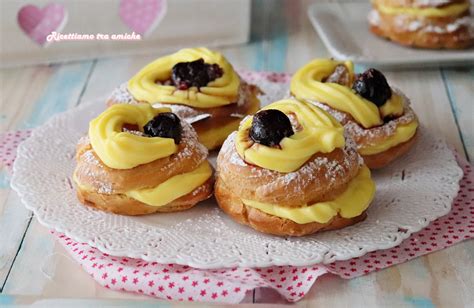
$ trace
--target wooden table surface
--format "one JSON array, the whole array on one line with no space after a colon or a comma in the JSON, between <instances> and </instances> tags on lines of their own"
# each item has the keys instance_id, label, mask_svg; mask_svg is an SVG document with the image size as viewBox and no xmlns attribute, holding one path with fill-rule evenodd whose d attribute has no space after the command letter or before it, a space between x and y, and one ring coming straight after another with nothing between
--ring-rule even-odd
<instances>
[{"instance_id":1,"label":"wooden table surface","mask_svg":"<svg viewBox=\"0 0 474 308\"><path fill-rule=\"evenodd\" d=\"M134 294L111 291L98 285L67 254L48 232L22 205L16 194L10 189L7 172L2 168L0 175L0 303L41 303L49 305L134 304L139 299L142 303L166 303ZM344 306L351 304L357 306L417 306L428 307L434 305L455 307L472 306L474 302L474 241L467 241L444 250L360 278L345 280L329 275L320 278L306 297L296 305L303 306ZM145 64L160 54L149 56L97 59L79 62L0 70L0 133L12 130L33 128L43 123L54 114L107 94L116 86L126 80ZM237 68L270 71L293 72L312 58L328 56L328 53L307 19L306 11L310 1L284 1L258 0L253 2L251 43L220 49ZM411 99L422 124L436 134L443 136L462 156L474 158L473 100L474 94L474 65L458 69L432 69L391 72L386 74L391 83L398 85ZM244 303L286 303L275 291L258 289L246 296Z\"/></svg>"}]
</instances>

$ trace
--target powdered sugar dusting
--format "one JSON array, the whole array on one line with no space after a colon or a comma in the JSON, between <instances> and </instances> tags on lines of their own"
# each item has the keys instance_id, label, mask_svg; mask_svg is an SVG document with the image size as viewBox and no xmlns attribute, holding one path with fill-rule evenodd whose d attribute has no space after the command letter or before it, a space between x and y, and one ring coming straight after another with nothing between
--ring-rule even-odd
<instances>
[{"instance_id":1,"label":"powdered sugar dusting","mask_svg":"<svg viewBox=\"0 0 474 308\"><path fill-rule=\"evenodd\" d=\"M474 30L474 18L471 16L466 16L459 18L452 22L447 24L437 23L432 22L428 19L415 19L408 15L398 15L393 18L395 18L395 22L398 28L405 31L411 32L420 31L428 33L436 33L438 34L451 33L455 32L464 27L467 27L471 35ZM371 10L368 16L369 23L375 26L380 26L383 22L378 11L376 10Z\"/></svg>"},{"instance_id":2,"label":"powdered sugar dusting","mask_svg":"<svg viewBox=\"0 0 474 308\"><path fill-rule=\"evenodd\" d=\"M308 186L321 181L317 173L324 167L324 173L325 181L329 182L330 186L336 184L340 178L344 178L351 169L355 160L358 165L363 164L363 160L355 149L355 144L349 137L343 150L345 159L341 162L324 156L317 156L305 163L301 168L296 171L288 173L283 173L263 168L249 164L242 159L235 148L235 141L237 133L234 132L226 139L219 155L227 159L228 164L244 167L248 170L248 178L261 178L266 177L272 180L270 182L255 188L256 194L267 195L280 187L285 187L286 191L289 195L298 194L305 190ZM227 168L225 164L220 164L218 171Z\"/></svg>"},{"instance_id":3,"label":"powdered sugar dusting","mask_svg":"<svg viewBox=\"0 0 474 308\"><path fill-rule=\"evenodd\" d=\"M370 11L368 15L368 20L370 24L375 26L379 26L381 21L380 18L380 14L374 9Z\"/></svg>"},{"instance_id":4,"label":"powdered sugar dusting","mask_svg":"<svg viewBox=\"0 0 474 308\"><path fill-rule=\"evenodd\" d=\"M198 159L198 163L200 163L206 159L208 155L208 150L205 146L198 142L198 137L195 131L189 123L182 121L182 133L183 137L181 141L184 145L181 151L176 154L178 162L179 161L185 158L195 157Z\"/></svg>"},{"instance_id":5,"label":"powdered sugar dusting","mask_svg":"<svg viewBox=\"0 0 474 308\"><path fill-rule=\"evenodd\" d=\"M112 184L113 183L107 183L99 180L100 177L105 174L106 170L105 172L101 163L95 154L93 150L88 150L81 155L82 159L90 166L94 166L94 168L87 167L82 169L85 173L88 178L92 180L92 186L96 188L98 193L107 194L113 194L114 190Z\"/></svg>"},{"instance_id":6,"label":"powdered sugar dusting","mask_svg":"<svg viewBox=\"0 0 474 308\"><path fill-rule=\"evenodd\" d=\"M204 191L206 187L205 185L202 185L200 186L194 190L193 190L191 194L193 197L199 194Z\"/></svg>"},{"instance_id":7,"label":"powdered sugar dusting","mask_svg":"<svg viewBox=\"0 0 474 308\"><path fill-rule=\"evenodd\" d=\"M237 151L234 151L235 139L237 132L233 131L225 141L222 146L220 152L220 153L224 153L224 155L228 154L229 156L229 162L232 164L245 167L246 166L250 166L238 155Z\"/></svg>"},{"instance_id":8,"label":"powdered sugar dusting","mask_svg":"<svg viewBox=\"0 0 474 308\"><path fill-rule=\"evenodd\" d=\"M404 111L403 115L384 124L376 127L367 129L361 126L348 114L334 109L323 103L314 100L310 102L331 114L337 121L344 125L345 130L348 135L351 136L357 140L364 139L364 144L365 146L378 143L377 141L382 137L388 137L394 135L397 127L401 125L410 123L416 119L416 115L410 106L410 102L403 92L396 88L392 88L392 92L402 97L404 107ZM359 150L363 145L358 144Z\"/></svg>"},{"instance_id":9,"label":"powdered sugar dusting","mask_svg":"<svg viewBox=\"0 0 474 308\"><path fill-rule=\"evenodd\" d=\"M113 91L108 99L108 101L113 101L114 103L131 104L135 104L140 103L136 100L135 100L128 90L127 87L127 83L122 83L120 86L113 90Z\"/></svg>"}]
</instances>

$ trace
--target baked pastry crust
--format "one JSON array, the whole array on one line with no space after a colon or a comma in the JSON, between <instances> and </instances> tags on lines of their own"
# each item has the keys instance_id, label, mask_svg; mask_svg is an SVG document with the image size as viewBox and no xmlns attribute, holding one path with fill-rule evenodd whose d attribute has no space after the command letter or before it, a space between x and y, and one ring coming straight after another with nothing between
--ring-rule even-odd
<instances>
[{"instance_id":1,"label":"baked pastry crust","mask_svg":"<svg viewBox=\"0 0 474 308\"><path fill-rule=\"evenodd\" d=\"M213 190L213 179L211 178L205 183L194 190L190 193L172 201L166 205L157 207L158 206L151 206L122 194L105 194L82 189L77 186L77 195L79 200L86 205L101 210L117 214L134 216L150 214L160 212L173 212L186 210L194 206L201 201L211 197Z\"/></svg>"},{"instance_id":2,"label":"baked pastry crust","mask_svg":"<svg viewBox=\"0 0 474 308\"><path fill-rule=\"evenodd\" d=\"M383 152L377 154L369 155L362 155L365 163L369 168L374 169L378 169L382 168L386 166L409 151L416 141L418 133L417 131L414 136L407 141L397 145Z\"/></svg>"},{"instance_id":3,"label":"baked pastry crust","mask_svg":"<svg viewBox=\"0 0 474 308\"><path fill-rule=\"evenodd\" d=\"M366 216L365 211L356 217L346 218L336 215L326 223L315 222L303 224L299 224L289 219L283 218L268 214L258 209L243 204L242 199L250 199L265 203L270 203L289 208L299 208L301 205L333 200L339 195L346 190L348 184L358 173L363 162L361 158L355 149L355 145L350 139L346 139L346 146L342 149L336 149L330 153L317 153L311 158L299 169L290 173L281 173L249 164L240 157L235 147L236 132L234 132L226 140L217 158L217 176L214 194L221 209L238 222L251 227L261 232L282 236L302 236L322 231L342 228L362 221Z\"/></svg>"},{"instance_id":4,"label":"baked pastry crust","mask_svg":"<svg viewBox=\"0 0 474 308\"><path fill-rule=\"evenodd\" d=\"M410 100L397 88L390 87L390 97L393 101L386 100L381 106L373 105L378 108L365 113L363 108L369 108L372 103L368 101L357 104L357 99L362 98L352 89L355 76L351 62L345 63L327 59L316 59L299 70L292 79L291 92L294 96L313 104L331 114L337 121L343 125L346 133L357 144L357 149L363 158L367 158L366 165L371 169L382 168L408 151L413 144L418 126L418 119L410 105ZM325 83L346 87L344 88L333 88L328 84L329 90L321 90L317 88ZM318 81L314 80L316 86L312 87L308 80L319 74ZM363 121L368 119L373 120L369 123ZM335 96L334 93L343 93L339 96ZM345 96L345 100L337 99ZM351 111L350 107L354 107L355 111Z\"/></svg>"},{"instance_id":5,"label":"baked pastry crust","mask_svg":"<svg viewBox=\"0 0 474 308\"><path fill-rule=\"evenodd\" d=\"M107 166L103 163L93 149L88 137L81 138L76 149L76 168L74 172L74 179L79 200L86 205L109 212L125 215L143 215L158 212L169 212L185 210L195 205L200 201L207 199L212 195L214 181L212 176L204 183L189 193L174 200L164 206L151 206L125 195L128 191L155 187L176 175L191 172L207 159L208 152L206 148L197 141L197 135L188 123L181 121L184 136L178 146L178 150L175 154L129 169L114 169Z\"/></svg>"},{"instance_id":6,"label":"baked pastry crust","mask_svg":"<svg viewBox=\"0 0 474 308\"><path fill-rule=\"evenodd\" d=\"M416 115L411 107L408 99L396 88L391 90L402 96L404 103L404 111L403 115L394 119L390 120L382 125L367 129L358 124L350 114L334 109L325 104L318 102L312 102L317 106L325 110L336 118L345 127L346 131L356 143L358 148L363 148L368 145L381 143L386 139L394 135L396 131L397 127L417 121ZM365 155L361 154L366 165L371 169L379 169L384 167L393 161L402 156L410 150L416 140L417 132L415 135L406 141L377 154L369 155Z\"/></svg>"},{"instance_id":7,"label":"baked pastry crust","mask_svg":"<svg viewBox=\"0 0 474 308\"><path fill-rule=\"evenodd\" d=\"M421 2L414 0L378 0L374 2L374 10L369 13L369 27L371 32L377 35L406 46L431 49L461 49L468 48L474 45L474 21L468 10L458 15L442 17L435 17L417 16L398 14L386 14L378 9L377 6L381 5L389 7L428 8L436 7L441 8L453 4L465 3L465 1L459 0L446 1L442 3L434 2L431 4L428 2Z\"/></svg>"},{"instance_id":8,"label":"baked pastry crust","mask_svg":"<svg viewBox=\"0 0 474 308\"><path fill-rule=\"evenodd\" d=\"M217 158L217 169L218 177L237 195L244 199L255 200L266 203L275 204L291 208L297 208L304 204L309 204L332 200L346 189L347 185L358 173L361 161L353 143L349 143L344 149L336 149L330 153L317 153L311 158L299 169L290 173L283 173L266 169L250 164L242 160L234 146L237 133L232 133L225 142Z\"/></svg>"},{"instance_id":9,"label":"baked pastry crust","mask_svg":"<svg viewBox=\"0 0 474 308\"><path fill-rule=\"evenodd\" d=\"M222 180L217 179L215 187L215 196L221 209L236 221L241 224L247 225L261 232L281 236L302 236L319 232L343 228L357 223L364 220L366 216L365 210L361 215L351 218L344 218L338 215L333 217L330 221L324 224L315 222L304 224L299 224L287 219L271 215L254 208L244 205L239 197L228 188Z\"/></svg>"}]
</instances>

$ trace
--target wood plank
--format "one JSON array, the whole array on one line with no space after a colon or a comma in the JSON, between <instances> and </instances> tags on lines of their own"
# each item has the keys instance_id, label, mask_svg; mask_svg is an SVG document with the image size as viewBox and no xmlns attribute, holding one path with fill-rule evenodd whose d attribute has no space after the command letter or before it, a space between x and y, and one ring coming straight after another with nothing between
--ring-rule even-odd
<instances>
[{"instance_id":1,"label":"wood plank","mask_svg":"<svg viewBox=\"0 0 474 308\"><path fill-rule=\"evenodd\" d=\"M312 59L320 57L328 57L329 53L320 39L317 33L312 26L307 16L307 8L315 2L310 0L304 0L306 1L290 2L287 3L287 10L291 15L287 19L287 25L289 34L288 43L288 50L286 60L286 71L292 73L293 73Z\"/></svg>"},{"instance_id":2,"label":"wood plank","mask_svg":"<svg viewBox=\"0 0 474 308\"><path fill-rule=\"evenodd\" d=\"M443 79L446 87L452 110L456 118L456 123L461 135L464 146L468 159L472 160L474 157L474 123L473 119L474 115L474 67L467 67L469 68L449 69L443 69L442 72Z\"/></svg>"},{"instance_id":3,"label":"wood plank","mask_svg":"<svg viewBox=\"0 0 474 308\"><path fill-rule=\"evenodd\" d=\"M9 294L18 294L31 296L36 295L41 295L45 297L76 297L80 298L89 297L112 298L147 298L144 296L135 296L128 293L116 292L110 290L102 287L93 280L86 272L82 270L79 264L72 259L60 244L55 241L49 230L40 225L36 219L33 220L25 238L19 254L2 293Z\"/></svg>"},{"instance_id":4,"label":"wood plank","mask_svg":"<svg viewBox=\"0 0 474 308\"><path fill-rule=\"evenodd\" d=\"M21 203L17 194L13 192L9 189L7 176L4 173L0 174L6 181L6 185L0 189L0 241L1 245L0 254L0 292L2 288L15 258L21 242L28 226L31 220L31 212L26 209Z\"/></svg>"},{"instance_id":5,"label":"wood plank","mask_svg":"<svg viewBox=\"0 0 474 308\"><path fill-rule=\"evenodd\" d=\"M6 69L0 70L0 93L1 97L0 104L0 132L3 132L15 129L21 125L25 118L30 115L35 102L41 97L45 87L56 71L58 67L48 66L38 66L20 69Z\"/></svg>"},{"instance_id":6,"label":"wood plank","mask_svg":"<svg viewBox=\"0 0 474 308\"><path fill-rule=\"evenodd\" d=\"M34 127L41 124L54 114L75 105L82 92L92 66L92 61L62 65L42 66L31 68L0 70L1 85L0 98L2 116L1 131ZM0 252L0 289L3 286L16 256L23 237L31 218L31 213L25 209L16 195L9 189L9 179L3 168L0 172L0 240L2 244Z\"/></svg>"},{"instance_id":7,"label":"wood plank","mask_svg":"<svg viewBox=\"0 0 474 308\"><path fill-rule=\"evenodd\" d=\"M18 69L6 69L0 71L1 97L0 107L2 120L0 124L1 131L30 128L40 125L54 114L66 110L70 107L75 105L83 89L84 84L87 79L92 66L92 61L61 65L41 66Z\"/></svg>"},{"instance_id":8,"label":"wood plank","mask_svg":"<svg viewBox=\"0 0 474 308\"><path fill-rule=\"evenodd\" d=\"M341 307L349 305L355 307L386 307L417 306L430 307L434 306L449 307L468 307L473 300L473 295L469 288L474 283L472 273L458 266L462 264L469 268L473 266L472 254L473 250L471 245L464 243L397 266L385 269L362 277L346 280L330 274L320 277L308 294L297 306L304 307ZM257 290L256 296L257 302L266 303L272 302L281 303L285 301L275 291L266 289Z\"/></svg>"}]
</instances>

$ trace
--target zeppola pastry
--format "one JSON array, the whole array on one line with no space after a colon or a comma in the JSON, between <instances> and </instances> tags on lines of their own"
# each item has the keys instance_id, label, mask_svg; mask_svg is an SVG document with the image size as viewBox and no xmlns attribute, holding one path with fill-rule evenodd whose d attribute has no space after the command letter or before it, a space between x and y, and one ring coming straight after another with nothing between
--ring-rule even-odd
<instances>
[{"instance_id":1,"label":"zeppola pastry","mask_svg":"<svg viewBox=\"0 0 474 308\"><path fill-rule=\"evenodd\" d=\"M221 209L238 222L249 226L261 232L284 236L301 236L321 231L341 228L357 223L365 218L365 212L375 195L375 185L371 178L370 170L365 166L355 147L354 143L344 137L343 127L328 113L312 104L292 99L287 99L271 103L253 116L246 117L241 123L239 129L228 137L220 151L217 160L215 196Z\"/></svg>"},{"instance_id":2,"label":"zeppola pastry","mask_svg":"<svg viewBox=\"0 0 474 308\"><path fill-rule=\"evenodd\" d=\"M373 9L369 14L369 18L370 30L377 35L384 37L404 45L423 48L430 48L434 49L443 48L455 49L471 47L474 43L474 19L470 13L470 4L469 0L372 0Z\"/></svg>"},{"instance_id":3,"label":"zeppola pastry","mask_svg":"<svg viewBox=\"0 0 474 308\"><path fill-rule=\"evenodd\" d=\"M110 107L96 118L90 122L88 136L81 139L77 146L76 157L77 164L73 178L76 185L79 200L86 205L110 212L126 215L140 215L158 212L170 212L184 210L211 196L213 183L212 169L207 160L208 150L198 142L197 136L191 125L181 120L167 108L154 108L148 104L129 105L125 104L118 104Z\"/></svg>"},{"instance_id":4,"label":"zeppola pastry","mask_svg":"<svg viewBox=\"0 0 474 308\"><path fill-rule=\"evenodd\" d=\"M363 157L366 164L371 168L382 168L409 150L415 141L418 125L418 121L407 97L400 91L389 86L383 74L374 69L370 69L359 75L355 75L352 61L342 62L329 59L315 59L297 71L292 78L290 87L292 93L296 98L310 102L326 110L344 125L347 134L356 142L358 151Z\"/></svg>"},{"instance_id":5,"label":"zeppola pastry","mask_svg":"<svg viewBox=\"0 0 474 308\"><path fill-rule=\"evenodd\" d=\"M109 105L120 103L134 103L143 102L160 106L165 105L182 118L192 124L198 135L200 142L210 149L214 149L220 147L225 139L232 131L236 130L242 118L257 111L260 103L257 97L260 91L257 87L243 81L223 55L205 48L191 48L181 50L173 54L159 58L147 65L142 69L126 83L114 91L108 101Z\"/></svg>"}]
</instances>

